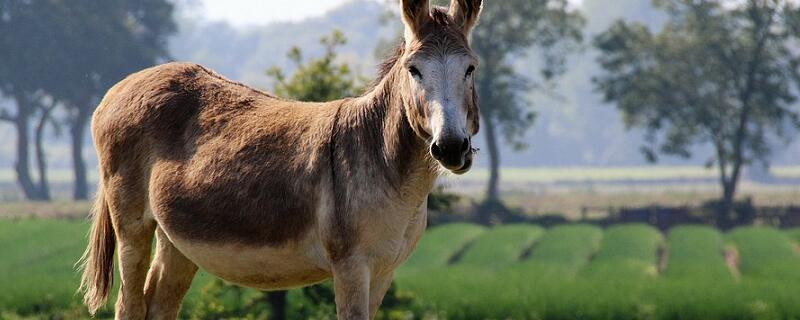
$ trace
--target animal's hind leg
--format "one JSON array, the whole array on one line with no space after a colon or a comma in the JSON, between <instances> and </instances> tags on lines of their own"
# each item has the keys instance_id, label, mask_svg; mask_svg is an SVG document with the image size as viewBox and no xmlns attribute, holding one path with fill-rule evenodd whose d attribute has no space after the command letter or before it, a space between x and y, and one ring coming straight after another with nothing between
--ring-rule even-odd
<instances>
[{"instance_id":1,"label":"animal's hind leg","mask_svg":"<svg viewBox=\"0 0 800 320\"><path fill-rule=\"evenodd\" d=\"M156 254L149 271L145 288L145 297L147 301L147 319L176 319L184 296L190 287L193 277L198 269L196 265L175 248L161 228L158 228L156 232L157 243Z\"/></svg>"},{"instance_id":2,"label":"animal's hind leg","mask_svg":"<svg viewBox=\"0 0 800 320\"><path fill-rule=\"evenodd\" d=\"M107 186L105 190L118 243L118 252L120 276L121 283L115 309L116 319L144 319L146 314L146 306L144 298L144 286L150 257L152 241L155 227L155 221L145 216L145 210L146 194L140 188L132 187L121 180L109 179L103 183Z\"/></svg>"}]
</instances>

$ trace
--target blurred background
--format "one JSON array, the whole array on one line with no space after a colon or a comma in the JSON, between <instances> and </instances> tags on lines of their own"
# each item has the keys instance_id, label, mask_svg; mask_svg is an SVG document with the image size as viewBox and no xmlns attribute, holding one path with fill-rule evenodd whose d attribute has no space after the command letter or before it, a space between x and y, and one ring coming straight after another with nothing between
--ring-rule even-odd
<instances>
[{"instance_id":1,"label":"blurred background","mask_svg":"<svg viewBox=\"0 0 800 320\"><path fill-rule=\"evenodd\" d=\"M481 110L481 131L474 141L479 150L477 164L467 175L442 177L430 197L429 230L408 262L401 269L378 317L385 319L640 319L783 319L800 317L800 104L800 2L792 0L505 0L487 2L471 42L482 61L476 78ZM117 0L101 2L85 0L0 0L0 289L0 319L86 319L76 294L77 276L72 266L85 246L90 203L97 181L97 163L88 129L93 110L107 89L132 72L171 60L200 63L232 79L285 97L310 101L326 101L359 94L368 86L385 54L398 42L402 32L396 0L299 0L290 2L246 0ZM185 301L180 318L324 319L335 318L330 283L286 292L265 293L232 286L201 272ZM111 303L99 316L112 317Z\"/></svg>"}]
</instances>

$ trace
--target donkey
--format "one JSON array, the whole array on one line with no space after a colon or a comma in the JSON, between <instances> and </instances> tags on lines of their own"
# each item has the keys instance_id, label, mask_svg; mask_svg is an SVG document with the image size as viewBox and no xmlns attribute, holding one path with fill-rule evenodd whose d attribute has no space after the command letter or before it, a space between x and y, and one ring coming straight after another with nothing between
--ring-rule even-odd
<instances>
[{"instance_id":1,"label":"donkey","mask_svg":"<svg viewBox=\"0 0 800 320\"><path fill-rule=\"evenodd\" d=\"M105 303L113 278L113 256L117 246L121 284L115 310L117 319L174 319L198 267L229 282L266 291L310 285L333 277L338 319L364 319L373 318L397 268L412 251L426 226L426 199L439 173L463 174L471 168L474 151L470 143L480 126L473 74L478 62L467 41L481 10L482 0L456 0L447 8L431 7L428 0L402 0L400 5L405 39L383 66L374 87L362 96L323 103L310 103L282 99L229 80L201 66L184 63L168 63L132 74L108 90L92 117L92 134L99 159L99 183L89 244L82 260L84 302L92 314ZM158 244L151 263L151 245L154 234Z\"/></svg>"}]
</instances>

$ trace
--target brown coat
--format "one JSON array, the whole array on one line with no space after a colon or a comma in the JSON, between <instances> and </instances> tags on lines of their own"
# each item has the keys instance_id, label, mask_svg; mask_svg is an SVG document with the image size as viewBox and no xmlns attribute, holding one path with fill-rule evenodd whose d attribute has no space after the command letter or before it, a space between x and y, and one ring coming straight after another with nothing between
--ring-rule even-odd
<instances>
[{"instance_id":1,"label":"brown coat","mask_svg":"<svg viewBox=\"0 0 800 320\"><path fill-rule=\"evenodd\" d=\"M91 242L85 255L82 287L86 292L85 301L93 313L105 300L112 277L111 260L116 242L120 250L121 292L117 304L117 317L174 317L197 266L229 281L263 289L276 289L310 284L334 276L339 316L359 318L374 314L395 269L413 249L425 225L427 195L441 169L429 153L430 143L437 143L439 128L431 128L431 112L442 114L441 104L419 91L423 83L414 84L405 64L410 59L445 59L444 55L457 54L449 68L465 68L473 59L465 38L479 11L480 1L461 1L448 13L436 8L427 15L427 1L403 1L408 10L416 12L414 37L407 40L384 65L376 85L363 96L324 103L309 103L282 99L226 79L198 64L170 63L134 73L110 89L93 115L92 132L99 159L100 184ZM469 127L451 132L477 132L477 105L471 83L467 82L459 109L448 109L447 117L464 113ZM159 240L156 255L147 275L151 239L155 233ZM459 170L468 171L473 156L468 151ZM423 84L439 86L441 81Z\"/></svg>"}]
</instances>

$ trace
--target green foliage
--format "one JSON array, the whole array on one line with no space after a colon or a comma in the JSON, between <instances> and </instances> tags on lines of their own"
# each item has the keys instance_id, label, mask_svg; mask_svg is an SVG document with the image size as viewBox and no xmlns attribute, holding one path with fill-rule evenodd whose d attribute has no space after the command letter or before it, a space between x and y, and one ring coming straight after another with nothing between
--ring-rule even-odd
<instances>
[{"instance_id":1,"label":"green foliage","mask_svg":"<svg viewBox=\"0 0 800 320\"><path fill-rule=\"evenodd\" d=\"M452 214L454 207L462 198L460 195L446 191L444 185L437 185L428 195L427 199L428 217L427 223L429 227L443 223L447 221L448 215Z\"/></svg>"},{"instance_id":2,"label":"green foliage","mask_svg":"<svg viewBox=\"0 0 800 320\"><path fill-rule=\"evenodd\" d=\"M535 115L528 106L526 96L531 90L536 88L535 80L519 72L512 62L513 58L524 56L533 48L540 49L542 63L541 75L546 81L563 72L567 53L571 52L582 39L583 18L579 13L568 8L568 0L508 0L501 3L486 2L483 7L478 25L472 32L471 46L481 61L475 80L482 121L481 129L486 140L489 157L491 176L488 182L486 200L490 205L482 207L481 215L488 215L494 206L490 203L499 201L498 189L500 158L499 139L503 136L505 141L518 149L525 148L525 143L519 139L533 123Z\"/></svg>"},{"instance_id":3,"label":"green foliage","mask_svg":"<svg viewBox=\"0 0 800 320\"><path fill-rule=\"evenodd\" d=\"M663 239L659 231L650 226L638 224L629 224L609 227L605 232L599 249L593 259L583 272L585 276L603 278L607 280L633 278L645 276L649 278L658 274L656 253Z\"/></svg>"},{"instance_id":4,"label":"green foliage","mask_svg":"<svg viewBox=\"0 0 800 320\"><path fill-rule=\"evenodd\" d=\"M554 268L544 268L549 263L564 265L574 260L580 266L589 258L601 236L601 230L595 227L578 225L557 227L547 231L534 248L529 258L519 264L497 269L457 264L445 267L433 262L429 268L416 267L422 271L414 273L404 273L397 279L400 287L416 293L420 304L418 310L437 310L433 313L441 318L456 319L578 319L765 319L796 318L800 313L800 298L796 294L797 280L790 276L776 281L758 277L746 277L737 282L715 276L709 277L709 273L685 274L679 272L692 256L697 258L696 266L712 261L719 267L721 253L719 232L703 227L679 227L669 235L670 245L675 255L675 265L670 265L664 277L644 276L641 267L654 264L660 235L650 227L639 225L614 226L606 230L600 250L589 265L573 267L581 270L575 278L554 272ZM764 241L772 236L768 234L753 235L752 241ZM562 254L558 247L565 249L577 248L578 255ZM691 248L692 242L711 240L711 244L695 243L700 249ZM569 244L569 240L576 240L583 246ZM640 268L634 270L629 267L631 261ZM782 269L784 276L790 275L789 269ZM603 267L599 268L595 260L599 260Z\"/></svg>"},{"instance_id":5,"label":"green foliage","mask_svg":"<svg viewBox=\"0 0 800 320\"><path fill-rule=\"evenodd\" d=\"M800 267L800 256L793 245L792 240L785 234L775 229L758 227L742 227L734 230L727 235L727 240L734 244L739 253L739 269L744 277L793 281L800 281L800 274L796 272Z\"/></svg>"},{"instance_id":6,"label":"green foliage","mask_svg":"<svg viewBox=\"0 0 800 320\"><path fill-rule=\"evenodd\" d=\"M429 210L440 211L446 212L451 210L454 204L460 200L461 196L457 194L446 192L443 185L437 185L431 192L428 197L428 204L427 206Z\"/></svg>"},{"instance_id":7,"label":"green foliage","mask_svg":"<svg viewBox=\"0 0 800 320\"><path fill-rule=\"evenodd\" d=\"M320 58L310 60L304 64L302 54L298 47L293 47L287 55L297 68L289 79L282 70L276 67L270 68L266 74L275 80L275 93L280 96L304 101L323 102L329 101L359 94L364 90L364 85L356 85L357 81L363 82L352 75L350 66L345 63L336 63L336 48L346 43L346 38L340 31L334 31L330 36L324 37L319 41L325 48L325 54Z\"/></svg>"},{"instance_id":8,"label":"green foliage","mask_svg":"<svg viewBox=\"0 0 800 320\"><path fill-rule=\"evenodd\" d=\"M517 225L503 225L497 226L485 232L475 240L473 244L465 251L457 263L487 268L497 268L518 262L520 258L544 232L541 227L530 225L519 224Z\"/></svg>"},{"instance_id":9,"label":"green foliage","mask_svg":"<svg viewBox=\"0 0 800 320\"><path fill-rule=\"evenodd\" d=\"M579 269L585 265L592 254L598 249L603 233L601 229L597 227L588 225L566 225L554 227L548 230L535 245L534 249L523 263L526 268L535 268L541 272L555 273L566 276L573 276Z\"/></svg>"},{"instance_id":10,"label":"green foliage","mask_svg":"<svg viewBox=\"0 0 800 320\"><path fill-rule=\"evenodd\" d=\"M125 0L104 2L102 6L91 0L59 1L38 0L28 1L0 0L0 71L0 93L14 99L15 109L0 104L0 120L13 122L17 129L17 144L25 147L17 148L19 183L28 199L49 200L47 181L43 178L45 170L44 151L37 152L40 180L35 187L28 170L27 134L30 118L39 112L39 128L51 123L67 123L70 127L76 181L75 198L88 198L88 189L82 150L86 125L101 96L115 83L130 73L167 59L167 37L176 30L172 17L173 4L165 0ZM67 107L66 112L56 113L62 117L50 122L52 108L61 105ZM42 129L36 128L37 140L41 141Z\"/></svg>"},{"instance_id":11,"label":"green foliage","mask_svg":"<svg viewBox=\"0 0 800 320\"><path fill-rule=\"evenodd\" d=\"M412 269L417 267L444 266L467 244L474 240L487 230L483 227L470 224L448 224L425 232L420 240L415 250L404 264L405 269Z\"/></svg>"},{"instance_id":12,"label":"green foliage","mask_svg":"<svg viewBox=\"0 0 800 320\"><path fill-rule=\"evenodd\" d=\"M726 265L722 254L723 250L722 234L715 229L704 226L681 226L672 229L667 236L669 257L665 272L666 277L681 279L690 279L700 277L713 281L732 281L731 272Z\"/></svg>"},{"instance_id":13,"label":"green foliage","mask_svg":"<svg viewBox=\"0 0 800 320\"><path fill-rule=\"evenodd\" d=\"M473 239L496 230L473 225L458 224L436 227L425 234L417 249L425 255L415 256L413 264L402 266L397 278L397 286L389 291L378 319L438 318L457 319L791 319L800 317L800 298L797 294L799 259L788 232L769 228L740 228L723 237L740 252L742 276L738 281L723 280L707 271L687 271L703 265L712 270L720 270L720 236L717 231L704 227L678 227L668 234L669 260L663 277L643 277L630 274L624 269L607 269L602 278L585 271L598 259L608 262L634 260L653 264L658 234L646 226L620 226L602 230L594 226L570 225L550 228L536 243L527 259L500 267L479 266L459 263L448 265L449 257L469 244L463 238ZM50 220L0 220L0 281L4 289L0 294L0 319L86 319L87 315L74 294L78 279L71 266L83 249L88 223ZM263 318L269 314L261 292L224 285L220 280L210 281L202 274L190 290L181 318L191 318L198 308L205 310L205 318ZM329 282L308 290L290 290L288 297L288 319L335 319ZM108 307L98 318L110 318L112 310ZM211 316L212 306L228 314ZM603 244L595 258L591 258L598 242ZM253 310L251 314L233 310L237 308ZM549 272L563 267L564 273Z\"/></svg>"},{"instance_id":14,"label":"green foliage","mask_svg":"<svg viewBox=\"0 0 800 320\"><path fill-rule=\"evenodd\" d=\"M269 303L266 299L266 294L262 292L228 284L219 279L214 279L202 288L198 300L193 303L194 308L190 312L190 318L195 320L230 319L239 319L246 320L267 318L270 310Z\"/></svg>"},{"instance_id":15,"label":"green foliage","mask_svg":"<svg viewBox=\"0 0 800 320\"><path fill-rule=\"evenodd\" d=\"M301 320L304 319L336 319L335 295L334 297L333 283L330 281L320 284L296 290L292 290L289 292L288 318Z\"/></svg>"}]
</instances>

